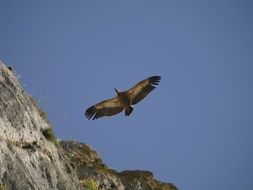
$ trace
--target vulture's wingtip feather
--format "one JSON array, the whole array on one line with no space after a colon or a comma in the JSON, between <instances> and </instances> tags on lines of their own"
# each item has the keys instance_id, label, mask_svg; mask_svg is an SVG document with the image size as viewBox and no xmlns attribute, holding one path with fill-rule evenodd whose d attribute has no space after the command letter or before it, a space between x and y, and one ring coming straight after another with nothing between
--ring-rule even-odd
<instances>
[{"instance_id":1,"label":"vulture's wingtip feather","mask_svg":"<svg viewBox=\"0 0 253 190\"><path fill-rule=\"evenodd\" d=\"M90 107L86 110L85 115L88 120L92 118L92 117L95 113L96 112L96 108L93 106ZM94 118L93 117L93 119L94 119Z\"/></svg>"},{"instance_id":2,"label":"vulture's wingtip feather","mask_svg":"<svg viewBox=\"0 0 253 190\"><path fill-rule=\"evenodd\" d=\"M153 77L149 77L149 80L152 85L158 85L161 79L161 76L151 76Z\"/></svg>"}]
</instances>

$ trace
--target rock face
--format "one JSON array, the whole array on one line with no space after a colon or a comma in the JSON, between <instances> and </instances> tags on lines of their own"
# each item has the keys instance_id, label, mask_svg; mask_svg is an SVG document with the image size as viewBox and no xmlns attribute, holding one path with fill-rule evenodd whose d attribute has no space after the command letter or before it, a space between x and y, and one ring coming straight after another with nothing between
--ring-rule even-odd
<instances>
[{"instance_id":1,"label":"rock face","mask_svg":"<svg viewBox=\"0 0 253 190\"><path fill-rule=\"evenodd\" d=\"M118 172L112 169L110 169L106 166L98 155L95 151L91 149L89 145L75 142L71 141L61 141L59 144L60 146L65 152L70 161L71 164L75 169L80 182L85 186L87 179L91 179L97 185L97 189L108 190L175 190L177 189L173 184L169 183L163 183L155 180L152 173L148 171L138 171L140 170Z\"/></svg>"},{"instance_id":2,"label":"rock face","mask_svg":"<svg viewBox=\"0 0 253 190\"><path fill-rule=\"evenodd\" d=\"M120 173L107 167L102 161L96 152L87 145L82 143L62 141L56 142L53 135L51 127L44 112L39 108L33 98L24 91L13 73L13 69L0 62L0 190L45 190L49 189L70 190L80 189L97 190L153 190L173 190L177 188L172 184L160 182L154 179L153 174L147 171L124 171Z\"/></svg>"},{"instance_id":3,"label":"rock face","mask_svg":"<svg viewBox=\"0 0 253 190\"><path fill-rule=\"evenodd\" d=\"M42 131L51 127L47 121L44 113L37 106L33 99L27 94L23 90L10 69L0 63L0 180L3 186L10 190L49 189L78 189L78 180L75 174L73 176L73 170L63 152L53 143L47 140Z\"/></svg>"}]
</instances>

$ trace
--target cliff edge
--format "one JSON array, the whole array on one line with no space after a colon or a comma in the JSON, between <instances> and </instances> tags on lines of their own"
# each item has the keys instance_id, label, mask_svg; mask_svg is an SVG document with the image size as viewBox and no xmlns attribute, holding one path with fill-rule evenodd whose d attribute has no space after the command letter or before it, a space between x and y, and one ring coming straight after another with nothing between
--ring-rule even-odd
<instances>
[{"instance_id":1,"label":"cliff edge","mask_svg":"<svg viewBox=\"0 0 253 190\"><path fill-rule=\"evenodd\" d=\"M128 171L118 172L107 167L95 151L89 145L71 141L57 141L55 137L51 126L47 119L46 115L38 106L32 97L25 92L16 78L11 67L6 67L0 60L0 190L47 190L51 189L68 190L84 189L91 190L174 190L178 189L171 183L163 183L155 179L150 171Z\"/></svg>"}]
</instances>

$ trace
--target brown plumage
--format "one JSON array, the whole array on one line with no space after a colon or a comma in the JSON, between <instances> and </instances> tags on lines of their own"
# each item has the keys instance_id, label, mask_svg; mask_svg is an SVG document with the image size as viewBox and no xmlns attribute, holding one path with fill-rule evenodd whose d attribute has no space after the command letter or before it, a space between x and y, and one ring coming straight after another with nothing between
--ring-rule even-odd
<instances>
[{"instance_id":1,"label":"brown plumage","mask_svg":"<svg viewBox=\"0 0 253 190\"><path fill-rule=\"evenodd\" d=\"M109 116L117 114L124 110L125 110L125 114L126 116L130 115L133 110L134 109L130 106L136 104L146 97L150 92L156 88L155 85L158 85L160 81L161 77L159 76L153 76L139 82L133 87L126 91L120 92L115 88L115 90L117 94L117 96L111 99L105 100L90 107L86 110L85 115L88 119L97 119L104 116Z\"/></svg>"}]
</instances>

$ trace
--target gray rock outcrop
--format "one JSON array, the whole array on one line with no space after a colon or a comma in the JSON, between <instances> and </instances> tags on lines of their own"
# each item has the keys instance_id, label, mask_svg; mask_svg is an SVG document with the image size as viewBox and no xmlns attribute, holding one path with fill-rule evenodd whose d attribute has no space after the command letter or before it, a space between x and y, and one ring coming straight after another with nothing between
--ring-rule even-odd
<instances>
[{"instance_id":1,"label":"gray rock outcrop","mask_svg":"<svg viewBox=\"0 0 253 190\"><path fill-rule=\"evenodd\" d=\"M11 70L1 63L0 64L0 179L6 188L12 190L20 190L39 189L43 190L52 189L78 189L78 181L75 175L72 174L72 168L65 158L63 153L57 148L55 144L47 140L42 131L43 129L52 128L45 117L45 113L40 110L32 98L24 91Z\"/></svg>"}]
</instances>

